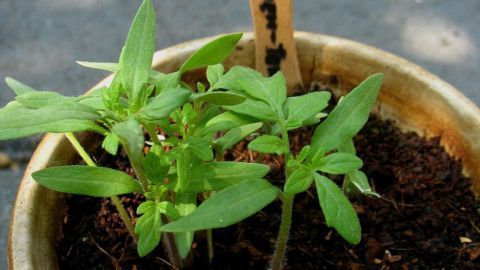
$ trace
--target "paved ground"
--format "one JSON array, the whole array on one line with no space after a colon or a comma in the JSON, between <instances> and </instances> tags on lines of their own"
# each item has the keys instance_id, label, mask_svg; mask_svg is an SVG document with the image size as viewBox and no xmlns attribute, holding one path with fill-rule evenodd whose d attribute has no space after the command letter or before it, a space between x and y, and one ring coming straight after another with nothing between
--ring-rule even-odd
<instances>
[{"instance_id":1,"label":"paved ground","mask_svg":"<svg viewBox=\"0 0 480 270\"><path fill-rule=\"evenodd\" d=\"M451 1L447 0L374 0L366 1L344 0L331 1L325 0L297 0L294 4L295 12L294 16L296 29L339 36L359 41L395 53L424 67L455 86L480 106L480 91L478 86L480 71L480 0ZM53 89L68 94L80 94L107 74L86 69L75 64L74 60L116 61L128 29L129 24L140 1L124 0L0 0L0 78L10 76L40 89ZM157 45L159 49L181 42L196 38L234 31L250 31L251 25L247 1L229 0L217 1L209 0L195 1L179 0L162 1L154 0L157 11L158 34ZM11 206L22 169L16 171L8 169L0 170L0 269L6 269L5 254L5 238ZM19 141L0 142L0 152L6 153L17 163L22 164L27 159L38 138ZM0 86L0 106L5 105L13 96L2 80Z\"/></svg>"}]
</instances>

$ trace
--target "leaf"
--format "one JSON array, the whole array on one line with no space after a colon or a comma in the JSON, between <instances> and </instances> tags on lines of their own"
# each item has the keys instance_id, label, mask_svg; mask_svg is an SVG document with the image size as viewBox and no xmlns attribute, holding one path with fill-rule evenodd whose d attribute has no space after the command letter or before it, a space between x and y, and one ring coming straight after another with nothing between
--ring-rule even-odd
<instances>
[{"instance_id":1,"label":"leaf","mask_svg":"<svg viewBox=\"0 0 480 270\"><path fill-rule=\"evenodd\" d=\"M104 133L104 129L92 122L101 116L93 108L77 103L72 103L65 107L62 103L37 109L29 109L22 106L14 105L10 106L6 109L0 110L0 140L19 138L46 132L72 132L89 130Z\"/></svg>"},{"instance_id":2,"label":"leaf","mask_svg":"<svg viewBox=\"0 0 480 270\"><path fill-rule=\"evenodd\" d=\"M203 131L203 134L206 134L226 130L252 123L258 122L258 120L250 117L231 112L227 111L216 116L211 119L207 122Z\"/></svg>"},{"instance_id":3,"label":"leaf","mask_svg":"<svg viewBox=\"0 0 480 270\"><path fill-rule=\"evenodd\" d=\"M164 179L166 176L170 168L170 164L167 159L161 156L161 154L156 152L155 148L160 148L160 146L154 145L147 154L144 159L142 163L143 169L144 167L145 174L150 183L157 184L162 184Z\"/></svg>"},{"instance_id":4,"label":"leaf","mask_svg":"<svg viewBox=\"0 0 480 270\"><path fill-rule=\"evenodd\" d=\"M381 83L383 78L383 74L376 74L369 77L346 96L341 101L328 116L316 129L312 137L311 152L313 156L317 151L328 152L347 140L353 138L363 126L368 119L369 114L374 104L380 89Z\"/></svg>"},{"instance_id":5,"label":"leaf","mask_svg":"<svg viewBox=\"0 0 480 270\"><path fill-rule=\"evenodd\" d=\"M176 207L178 211L180 216L182 217L186 216L190 214L195 210L197 206L196 204L197 194L193 193L176 193ZM182 259L186 258L192 246L194 235L194 231L188 232L179 232L175 233L176 241L179 254Z\"/></svg>"},{"instance_id":6,"label":"leaf","mask_svg":"<svg viewBox=\"0 0 480 270\"><path fill-rule=\"evenodd\" d=\"M242 91L241 87L237 82L240 80L249 79L253 78L261 80L264 76L259 72L251 68L240 66L234 66L223 76L221 76L217 82L210 87L209 91L212 91L216 89L225 89L229 90Z\"/></svg>"},{"instance_id":7,"label":"leaf","mask_svg":"<svg viewBox=\"0 0 480 270\"><path fill-rule=\"evenodd\" d=\"M287 117L286 122L287 127L299 127L303 126L306 121L312 118L328 106L328 101L331 95L329 92L324 91L322 92L313 92L300 96L292 97L288 97L284 105L284 110Z\"/></svg>"},{"instance_id":8,"label":"leaf","mask_svg":"<svg viewBox=\"0 0 480 270\"><path fill-rule=\"evenodd\" d=\"M168 73L170 74L165 74L158 72L154 73L156 74L152 74L153 70L151 70L150 78L150 82L155 85L156 91L157 94L169 89L175 88L179 88L181 86L180 85L177 79L178 77L178 72Z\"/></svg>"},{"instance_id":9,"label":"leaf","mask_svg":"<svg viewBox=\"0 0 480 270\"><path fill-rule=\"evenodd\" d=\"M206 76L207 74L207 79L210 85L211 86L215 84L224 73L224 66L221 64L217 64L215 65L211 65L207 67Z\"/></svg>"},{"instance_id":10,"label":"leaf","mask_svg":"<svg viewBox=\"0 0 480 270\"><path fill-rule=\"evenodd\" d=\"M310 149L310 147L311 146L307 145L303 147L298 155L297 159L299 162L303 162L307 157L309 153Z\"/></svg>"},{"instance_id":11,"label":"leaf","mask_svg":"<svg viewBox=\"0 0 480 270\"><path fill-rule=\"evenodd\" d=\"M38 91L34 89L29 86L22 83L10 77L6 77L5 80L6 84L14 91L16 95L20 95L25 94L30 92L34 92Z\"/></svg>"},{"instance_id":12,"label":"leaf","mask_svg":"<svg viewBox=\"0 0 480 270\"><path fill-rule=\"evenodd\" d=\"M362 167L363 165L362 160L354 155L348 153L344 153L338 152L339 153L334 153L326 156L322 158L317 161L313 159L313 164L316 170L331 174L345 174L353 171Z\"/></svg>"},{"instance_id":13,"label":"leaf","mask_svg":"<svg viewBox=\"0 0 480 270\"><path fill-rule=\"evenodd\" d=\"M179 77L186 71L220 63L234 50L236 45L242 36L242 33L235 33L231 34L225 35L211 41L196 51L193 55L189 57L179 70Z\"/></svg>"},{"instance_id":14,"label":"leaf","mask_svg":"<svg viewBox=\"0 0 480 270\"><path fill-rule=\"evenodd\" d=\"M113 72L118 72L120 69L120 65L117 63L96 62L79 61L76 61L76 63L80 65L85 67L90 68L108 71Z\"/></svg>"},{"instance_id":15,"label":"leaf","mask_svg":"<svg viewBox=\"0 0 480 270\"><path fill-rule=\"evenodd\" d=\"M225 133L225 135L216 141L216 144L220 145L223 152L224 151L230 148L239 142L252 133L259 129L263 126L263 123L259 122L257 123L249 124L230 129L230 130Z\"/></svg>"},{"instance_id":16,"label":"leaf","mask_svg":"<svg viewBox=\"0 0 480 270\"><path fill-rule=\"evenodd\" d=\"M112 155L116 155L118 148L119 142L119 138L113 133L108 132L102 143L102 148L103 148L109 153Z\"/></svg>"},{"instance_id":17,"label":"leaf","mask_svg":"<svg viewBox=\"0 0 480 270\"><path fill-rule=\"evenodd\" d=\"M256 151L262 153L275 153L278 155L285 153L286 153L290 150L288 148L282 140L282 139L276 136L270 135L264 135L254 139L254 140L249 143L248 148L251 150Z\"/></svg>"},{"instance_id":18,"label":"leaf","mask_svg":"<svg viewBox=\"0 0 480 270\"><path fill-rule=\"evenodd\" d=\"M359 220L355 211L351 204L336 184L329 179L316 173L314 175L315 181L320 204L326 220L327 225L336 229L336 230L344 239L353 244L358 244L361 239L361 229Z\"/></svg>"},{"instance_id":19,"label":"leaf","mask_svg":"<svg viewBox=\"0 0 480 270\"><path fill-rule=\"evenodd\" d=\"M160 230L170 232L194 231L206 229L226 227L242 220L254 214L273 201L277 197L279 190L265 180L262 179L258 180L248 180L227 188L217 193L201 204L193 213L174 222L164 225Z\"/></svg>"},{"instance_id":20,"label":"leaf","mask_svg":"<svg viewBox=\"0 0 480 270\"><path fill-rule=\"evenodd\" d=\"M188 139L186 146L190 149L193 154L203 161L211 161L213 158L213 153L211 148L210 147L211 140L207 137L202 138L190 136Z\"/></svg>"},{"instance_id":21,"label":"leaf","mask_svg":"<svg viewBox=\"0 0 480 270\"><path fill-rule=\"evenodd\" d=\"M147 255L157 247L160 242L161 237L161 233L160 229L162 225L161 212L161 207L159 202L148 200L150 201L143 202L137 209L137 214L142 215L137 221L135 227L135 233L139 235L137 246L137 251L140 257L143 257Z\"/></svg>"},{"instance_id":22,"label":"leaf","mask_svg":"<svg viewBox=\"0 0 480 270\"><path fill-rule=\"evenodd\" d=\"M133 21L119 60L120 67L121 81L127 91L131 106L136 111L140 105L142 94L140 93L144 83L148 82L153 55L155 48L155 32L156 22L154 8L150 0L144 0L139 9Z\"/></svg>"},{"instance_id":23,"label":"leaf","mask_svg":"<svg viewBox=\"0 0 480 270\"><path fill-rule=\"evenodd\" d=\"M112 128L112 132L117 135L120 141L126 152L128 157L134 168L140 168L143 160L144 136L143 131L140 125L136 120L132 119L125 120L127 121L116 123Z\"/></svg>"},{"instance_id":24,"label":"leaf","mask_svg":"<svg viewBox=\"0 0 480 270\"><path fill-rule=\"evenodd\" d=\"M187 102L189 98L192 93L188 90L183 88L174 88L162 92L158 95L151 99L146 106L141 109L140 114L150 120L158 120L167 117L173 111Z\"/></svg>"},{"instance_id":25,"label":"leaf","mask_svg":"<svg viewBox=\"0 0 480 270\"><path fill-rule=\"evenodd\" d=\"M304 166L302 166L289 175L284 187L284 192L288 194L295 194L303 192L307 190L310 186L313 180L313 176L312 171L308 168Z\"/></svg>"},{"instance_id":26,"label":"leaf","mask_svg":"<svg viewBox=\"0 0 480 270\"><path fill-rule=\"evenodd\" d=\"M134 192L141 192L141 188L138 182L126 173L108 168L73 165L71 166L64 166L48 168L34 172L32 175L33 179L42 185L55 191L68 193L98 197L106 197Z\"/></svg>"},{"instance_id":27,"label":"leaf","mask_svg":"<svg viewBox=\"0 0 480 270\"><path fill-rule=\"evenodd\" d=\"M80 98L71 97L67 97L63 96L58 93L49 91L36 91L34 92L29 92L21 95L17 95L15 99L26 108L35 109L45 107L50 105L54 105L63 104L64 106L68 106L68 104L80 99Z\"/></svg>"},{"instance_id":28,"label":"leaf","mask_svg":"<svg viewBox=\"0 0 480 270\"><path fill-rule=\"evenodd\" d=\"M225 109L240 114L250 116L256 118L260 120L272 121L276 121L278 118L277 114L274 111L266 102L254 98L248 97L245 101L240 104L231 106L225 106Z\"/></svg>"},{"instance_id":29,"label":"leaf","mask_svg":"<svg viewBox=\"0 0 480 270\"><path fill-rule=\"evenodd\" d=\"M194 165L191 169L191 180L190 184L186 190L186 192L194 192L198 193L206 191L210 191L219 190L239 183L246 180L263 178L270 170L268 166L256 163L230 162L210 162L198 165Z\"/></svg>"},{"instance_id":30,"label":"leaf","mask_svg":"<svg viewBox=\"0 0 480 270\"><path fill-rule=\"evenodd\" d=\"M369 184L367 176L362 171L358 170L354 170L347 175L350 182L363 194L373 196L379 198L381 197L378 193L374 192Z\"/></svg>"},{"instance_id":31,"label":"leaf","mask_svg":"<svg viewBox=\"0 0 480 270\"><path fill-rule=\"evenodd\" d=\"M219 91L215 92L210 92L198 94L195 94L193 97L194 100L201 101L205 101L215 105L235 105L240 104L246 100L246 99L243 95L235 94L237 93L226 92L222 92Z\"/></svg>"},{"instance_id":32,"label":"leaf","mask_svg":"<svg viewBox=\"0 0 480 270\"><path fill-rule=\"evenodd\" d=\"M66 120L60 120L47 123L36 124L29 126L22 127L11 129L13 128L5 128L7 129L0 128L0 140L7 140L21 138L43 133L47 132L58 133L73 132L92 131L103 134L107 131L93 122L88 120L68 119Z\"/></svg>"},{"instance_id":33,"label":"leaf","mask_svg":"<svg viewBox=\"0 0 480 270\"><path fill-rule=\"evenodd\" d=\"M237 82L241 87L242 90L246 92L253 97L264 101L271 105L279 114L285 100L286 98L286 84L284 76L281 72L277 72L276 74L269 78L261 78L254 76L250 76L246 78L242 78L237 80Z\"/></svg>"}]
</instances>

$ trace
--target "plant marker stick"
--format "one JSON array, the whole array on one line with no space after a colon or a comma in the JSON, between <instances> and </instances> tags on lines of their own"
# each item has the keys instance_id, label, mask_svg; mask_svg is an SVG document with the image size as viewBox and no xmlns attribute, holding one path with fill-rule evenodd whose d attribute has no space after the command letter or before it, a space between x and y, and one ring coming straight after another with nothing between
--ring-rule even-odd
<instances>
[{"instance_id":1,"label":"plant marker stick","mask_svg":"<svg viewBox=\"0 0 480 270\"><path fill-rule=\"evenodd\" d=\"M250 6L254 28L256 49L255 54L256 69L266 75L271 76L281 69L286 78L288 92L290 93L303 86L298 60L296 47L293 35L292 20L292 0L250 0Z\"/></svg>"}]
</instances>

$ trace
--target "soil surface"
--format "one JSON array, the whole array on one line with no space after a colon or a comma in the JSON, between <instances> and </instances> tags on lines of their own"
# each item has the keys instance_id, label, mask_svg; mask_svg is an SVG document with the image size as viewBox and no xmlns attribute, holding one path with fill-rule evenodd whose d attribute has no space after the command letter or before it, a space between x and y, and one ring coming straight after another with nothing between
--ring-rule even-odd
<instances>
[{"instance_id":1,"label":"soil surface","mask_svg":"<svg viewBox=\"0 0 480 270\"><path fill-rule=\"evenodd\" d=\"M480 269L480 204L470 189L470 180L462 176L461 162L450 157L440 145L438 138L426 140L412 133L402 133L390 122L372 117L354 141L359 155L365 164L362 170L367 174L375 191L382 195L380 199L361 196L352 199L362 225L362 242L355 246L348 244L333 229L326 227L314 188L296 196L292 228L285 269L455 269ZM64 235L58 245L60 269L170 269L160 248L145 258L138 258L135 246L108 199L72 196L67 203L63 228ZM205 234L198 233L192 249L195 269L266 269L272 254L280 217L280 203L276 201L257 214L236 225L213 231L215 259L211 266L207 261ZM273 167L269 177L274 184L282 185L282 159L266 156L264 162ZM241 143L224 158L231 160L252 161L257 157L246 149L246 143ZM299 151L302 145L309 142L312 129L302 129L292 133L291 142L295 151ZM132 173L125 163L99 151L96 156L100 163ZM131 215L135 216L133 209L142 198L138 196L121 198Z\"/></svg>"}]
</instances>

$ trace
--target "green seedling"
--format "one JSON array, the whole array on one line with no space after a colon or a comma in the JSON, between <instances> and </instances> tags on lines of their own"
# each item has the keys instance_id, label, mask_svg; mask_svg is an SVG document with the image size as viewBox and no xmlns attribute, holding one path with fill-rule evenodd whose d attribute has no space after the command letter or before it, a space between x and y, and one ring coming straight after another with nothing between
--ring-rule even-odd
<instances>
[{"instance_id":1,"label":"green seedling","mask_svg":"<svg viewBox=\"0 0 480 270\"><path fill-rule=\"evenodd\" d=\"M209 249L209 259L213 259L212 229L225 227L236 223L256 213L279 197L283 201L282 219L271 269L281 269L292 218L292 208L295 195L306 191L314 182L327 225L336 229L348 242L355 244L361 240L360 225L355 211L342 190L327 176L332 175L345 175L343 191L375 195L369 185L367 177L360 170L362 162L355 154L352 138L365 123L379 91L383 75L377 74L368 78L340 101L328 115L324 112L331 95L327 92L312 92L301 96L287 97L285 78L280 72L267 79L256 71L245 67L235 66L226 71L221 63L234 49L242 34L238 33L222 36L208 43L188 58L178 71L166 74L153 70L151 66L155 47L155 13L150 0L144 0L136 15L117 63L77 62L83 66L114 72L112 84L78 97L67 97L51 91L39 91L10 78L5 79L16 95L16 99L0 110L0 139L5 140L19 138L47 132L64 133L86 164L45 168L32 174L33 179L42 185L56 191L96 197L110 197L137 245L138 254L145 257L163 241L168 249L169 259L175 267L182 267L181 259L187 259L196 231L207 230ZM284 156L286 177L283 187L279 188L264 179L270 167L259 163L232 162L223 160L224 153L249 136L255 137L247 146L253 151ZM93 131L103 136L102 146L109 154L118 155L121 150L127 157L135 173L135 178L119 170L98 166L82 146L72 132ZM317 125L311 145L305 146L298 155L291 153L288 132L307 125ZM141 193L146 199L136 209L139 218L134 225L117 196L134 192ZM208 84L182 81L183 73L205 67Z\"/></svg>"}]
</instances>

